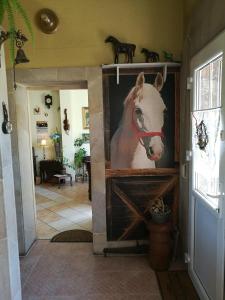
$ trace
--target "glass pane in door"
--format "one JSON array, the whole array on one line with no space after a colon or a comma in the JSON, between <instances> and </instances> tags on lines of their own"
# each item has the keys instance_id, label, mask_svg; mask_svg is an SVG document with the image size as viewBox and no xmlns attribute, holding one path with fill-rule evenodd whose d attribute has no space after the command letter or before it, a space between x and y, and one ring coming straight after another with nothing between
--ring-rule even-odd
<instances>
[{"instance_id":1,"label":"glass pane in door","mask_svg":"<svg viewBox=\"0 0 225 300\"><path fill-rule=\"evenodd\" d=\"M219 168L220 146L220 136L221 124L220 120L221 106L221 81L222 57L218 57L195 71L196 83L194 110L192 113L192 123L193 167L193 178L194 190L200 194L201 194L202 198L214 208L218 208L219 182Z\"/></svg>"}]
</instances>

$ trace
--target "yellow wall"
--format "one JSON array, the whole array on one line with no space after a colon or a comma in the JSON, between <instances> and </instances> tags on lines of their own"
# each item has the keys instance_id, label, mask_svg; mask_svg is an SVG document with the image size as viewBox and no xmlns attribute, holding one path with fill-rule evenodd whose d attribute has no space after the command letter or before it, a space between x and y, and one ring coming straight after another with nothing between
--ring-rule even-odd
<instances>
[{"instance_id":1,"label":"yellow wall","mask_svg":"<svg viewBox=\"0 0 225 300\"><path fill-rule=\"evenodd\" d=\"M25 48L27 56L30 58L31 62L21 67L45 67L68 66L94 66L113 62L112 50L110 44L105 44L104 39L109 35L113 35L122 41L135 43L137 46L135 58L135 62L143 62L144 58L140 51L141 47L145 47L158 52L162 55L162 50L170 51L174 53L176 59L180 59L180 55L182 50L183 32L183 0L21 0L33 23L35 14L40 9L46 7L54 10L58 15L60 22L58 32L52 35L47 35L39 31L35 25L33 26L35 35L35 46L33 49L30 42ZM18 21L18 27L22 27L19 19Z\"/></svg>"},{"instance_id":2,"label":"yellow wall","mask_svg":"<svg viewBox=\"0 0 225 300\"><path fill-rule=\"evenodd\" d=\"M189 19L191 15L192 11L199 0L183 0L184 2L184 28L187 27Z\"/></svg>"}]
</instances>

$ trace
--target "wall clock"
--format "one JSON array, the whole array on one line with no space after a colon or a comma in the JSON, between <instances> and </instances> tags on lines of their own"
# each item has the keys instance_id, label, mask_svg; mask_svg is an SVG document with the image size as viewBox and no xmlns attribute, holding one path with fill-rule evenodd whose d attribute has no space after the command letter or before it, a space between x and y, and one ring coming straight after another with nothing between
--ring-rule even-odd
<instances>
[{"instance_id":1,"label":"wall clock","mask_svg":"<svg viewBox=\"0 0 225 300\"><path fill-rule=\"evenodd\" d=\"M46 105L49 110L52 104L52 96L50 95L46 95L45 98L45 105Z\"/></svg>"}]
</instances>

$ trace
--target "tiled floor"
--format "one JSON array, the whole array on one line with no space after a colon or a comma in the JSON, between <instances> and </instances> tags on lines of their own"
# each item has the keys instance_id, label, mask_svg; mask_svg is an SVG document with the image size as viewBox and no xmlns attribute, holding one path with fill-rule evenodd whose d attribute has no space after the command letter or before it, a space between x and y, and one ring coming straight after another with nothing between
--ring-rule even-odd
<instances>
[{"instance_id":1,"label":"tiled floor","mask_svg":"<svg viewBox=\"0 0 225 300\"><path fill-rule=\"evenodd\" d=\"M150 268L145 256L113 257L94 256L92 253L92 244L88 243L51 243L45 240L39 240L34 245L27 257L21 258L22 289L23 287L23 300L160 300L161 298L155 274Z\"/></svg>"},{"instance_id":2,"label":"tiled floor","mask_svg":"<svg viewBox=\"0 0 225 300\"><path fill-rule=\"evenodd\" d=\"M37 237L40 239L50 239L56 234L60 232L65 230L76 229L92 230L92 214L91 203L88 198L88 183L75 183L72 187L67 185L63 185L60 189L55 185L49 184L37 185L35 189L36 191L36 199L37 221Z\"/></svg>"}]
</instances>

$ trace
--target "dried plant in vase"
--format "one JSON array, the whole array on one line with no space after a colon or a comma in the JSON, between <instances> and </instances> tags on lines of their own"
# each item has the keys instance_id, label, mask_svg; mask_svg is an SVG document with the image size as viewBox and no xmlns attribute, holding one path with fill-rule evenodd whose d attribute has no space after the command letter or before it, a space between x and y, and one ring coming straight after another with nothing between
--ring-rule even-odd
<instances>
[{"instance_id":1,"label":"dried plant in vase","mask_svg":"<svg viewBox=\"0 0 225 300\"><path fill-rule=\"evenodd\" d=\"M169 220L171 213L171 211L168 205L164 204L163 198L162 197L158 197L160 198L155 199L152 204L150 209L150 213L152 218L152 221L159 224L165 223Z\"/></svg>"}]
</instances>

